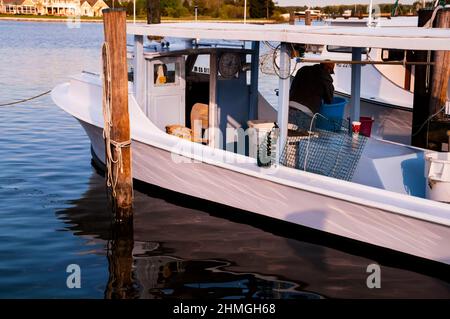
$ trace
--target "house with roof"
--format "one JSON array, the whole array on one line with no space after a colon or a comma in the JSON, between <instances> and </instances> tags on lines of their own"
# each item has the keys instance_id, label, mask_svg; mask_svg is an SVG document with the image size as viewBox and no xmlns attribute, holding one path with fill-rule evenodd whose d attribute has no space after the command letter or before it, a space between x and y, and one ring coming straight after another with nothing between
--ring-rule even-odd
<instances>
[{"instance_id":1,"label":"house with roof","mask_svg":"<svg viewBox=\"0 0 450 319\"><path fill-rule=\"evenodd\" d=\"M32 0L0 0L0 13L13 14L37 14L37 8L35 2Z\"/></svg>"},{"instance_id":2,"label":"house with roof","mask_svg":"<svg viewBox=\"0 0 450 319\"><path fill-rule=\"evenodd\" d=\"M39 14L50 15L71 16L76 15L79 11L80 4L80 0L38 0L36 4L41 4L42 6L39 10Z\"/></svg>"},{"instance_id":3,"label":"house with roof","mask_svg":"<svg viewBox=\"0 0 450 319\"><path fill-rule=\"evenodd\" d=\"M102 15L102 10L106 8L109 8L107 4L102 0L81 0L80 13L81 16L96 17L101 17Z\"/></svg>"},{"instance_id":4,"label":"house with roof","mask_svg":"<svg viewBox=\"0 0 450 319\"><path fill-rule=\"evenodd\" d=\"M94 17L101 17L103 9L108 8L108 5L102 0L0 0L0 13L9 14L24 14L47 15L72 16L76 15Z\"/></svg>"}]
</instances>

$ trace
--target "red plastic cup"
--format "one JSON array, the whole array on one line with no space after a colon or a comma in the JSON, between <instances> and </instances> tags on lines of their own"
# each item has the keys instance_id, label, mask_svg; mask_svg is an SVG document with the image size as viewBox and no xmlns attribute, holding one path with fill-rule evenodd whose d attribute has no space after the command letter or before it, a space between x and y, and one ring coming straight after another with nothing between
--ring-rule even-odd
<instances>
[{"instance_id":1,"label":"red plastic cup","mask_svg":"<svg viewBox=\"0 0 450 319\"><path fill-rule=\"evenodd\" d=\"M357 121L353 121L352 124L352 132L355 134L359 134L359 133L361 129L361 122Z\"/></svg>"},{"instance_id":2,"label":"red plastic cup","mask_svg":"<svg viewBox=\"0 0 450 319\"><path fill-rule=\"evenodd\" d=\"M361 126L360 133L360 134L370 138L371 135L371 131L374 120L373 118L369 117L360 117Z\"/></svg>"}]
</instances>

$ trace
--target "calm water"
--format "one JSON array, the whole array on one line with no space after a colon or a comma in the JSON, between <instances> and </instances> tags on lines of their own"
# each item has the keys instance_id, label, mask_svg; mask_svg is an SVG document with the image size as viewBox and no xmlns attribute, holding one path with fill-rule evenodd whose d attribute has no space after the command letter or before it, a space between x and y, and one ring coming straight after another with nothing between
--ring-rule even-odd
<instances>
[{"instance_id":1,"label":"calm water","mask_svg":"<svg viewBox=\"0 0 450 319\"><path fill-rule=\"evenodd\" d=\"M366 265L379 261L377 256L361 257L348 253L346 247L336 248L333 242L312 240L306 235L282 237L283 228L271 233L271 225L248 218L243 221L235 218L239 213L193 203L156 191L136 192L134 234L127 236L112 229L106 201L103 177L92 168L88 138L77 122L55 106L48 95L40 99L16 106L0 108L0 297L24 298L95 298L114 297L143 298L244 298L397 297L450 297L450 283L431 275L389 266L381 262L382 288L373 290L366 288ZM63 23L0 22L0 103L31 96L49 89L82 70L98 71L100 47L102 40L102 26L98 24L83 24L80 29L70 29ZM81 268L81 289L68 289L66 285L66 266L77 263Z\"/></svg>"}]
</instances>

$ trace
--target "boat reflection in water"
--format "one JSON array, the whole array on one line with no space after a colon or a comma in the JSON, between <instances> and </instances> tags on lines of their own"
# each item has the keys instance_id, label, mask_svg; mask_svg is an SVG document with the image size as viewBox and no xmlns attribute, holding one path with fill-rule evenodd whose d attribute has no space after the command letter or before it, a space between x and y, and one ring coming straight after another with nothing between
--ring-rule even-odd
<instances>
[{"instance_id":1,"label":"boat reflection in water","mask_svg":"<svg viewBox=\"0 0 450 319\"><path fill-rule=\"evenodd\" d=\"M450 298L450 281L448 277L433 278L435 273L431 271L425 275L413 270L400 268L396 263L380 259L384 257L392 260L394 252L384 253L367 257L366 251L374 250L367 245L359 246L358 250L347 249L345 240L337 247L334 242L339 239L322 234L310 236L308 229L293 226L286 237L280 234L285 231L284 225L276 226L273 221L261 220L245 213L195 200L191 200L156 189L147 189L143 192L135 191L134 222L129 225L113 226L107 204L103 177L94 172L89 182L90 186L84 197L72 202L73 207L58 213L58 217L64 220L75 235L104 245L109 265L109 279L105 286L105 298L274 298L279 299L330 298ZM367 265L377 262L381 267L381 289L371 289L367 288ZM439 271L443 273L449 268Z\"/></svg>"}]
</instances>

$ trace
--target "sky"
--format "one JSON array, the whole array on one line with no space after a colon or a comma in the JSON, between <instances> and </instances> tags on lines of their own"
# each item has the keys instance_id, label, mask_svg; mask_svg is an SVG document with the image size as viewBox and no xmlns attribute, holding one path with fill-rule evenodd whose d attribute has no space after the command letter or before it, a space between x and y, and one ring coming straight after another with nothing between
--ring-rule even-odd
<instances>
[{"instance_id":1,"label":"sky","mask_svg":"<svg viewBox=\"0 0 450 319\"><path fill-rule=\"evenodd\" d=\"M369 4L370 0L273 0L281 6L301 6L305 5L312 6L337 5L344 4ZM374 0L373 3L395 3L395 0ZM416 0L400 0L399 3L402 4L411 4Z\"/></svg>"}]
</instances>

